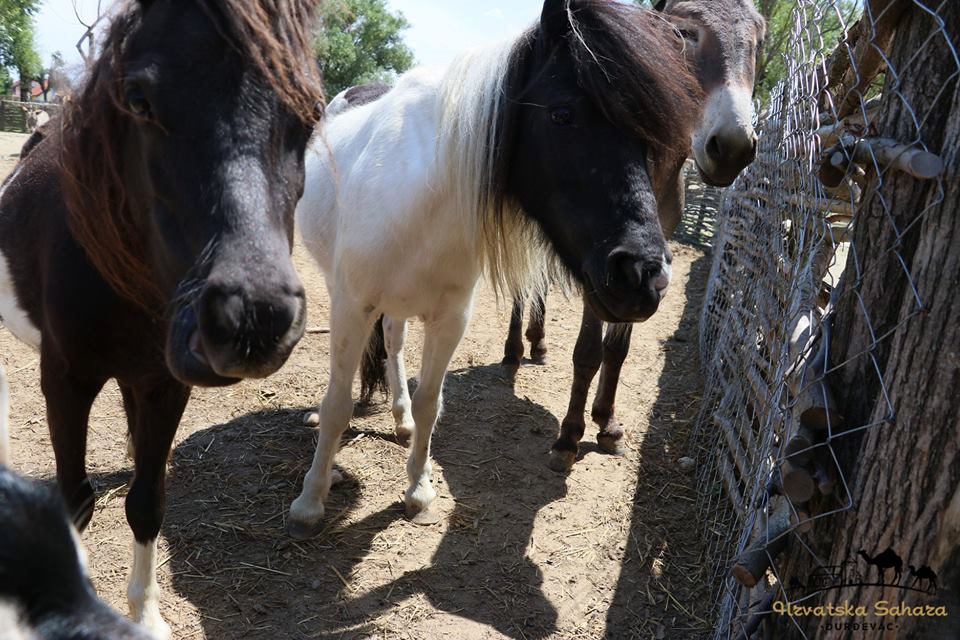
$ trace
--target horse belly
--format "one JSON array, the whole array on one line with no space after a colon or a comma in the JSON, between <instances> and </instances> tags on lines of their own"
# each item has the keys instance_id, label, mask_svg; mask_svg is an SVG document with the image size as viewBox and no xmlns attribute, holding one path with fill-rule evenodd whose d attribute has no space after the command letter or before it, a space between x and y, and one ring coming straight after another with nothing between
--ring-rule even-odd
<instances>
[{"instance_id":1,"label":"horse belly","mask_svg":"<svg viewBox=\"0 0 960 640\"><path fill-rule=\"evenodd\" d=\"M387 235L397 242L381 244L375 252L371 248L353 253L344 252L338 256L342 285L355 296L362 292L368 303L382 312L397 318L428 317L453 307L460 307L468 300L480 276L479 262L469 247L442 238L437 234L426 230L417 235L411 229L430 229L419 225L411 225L406 234L401 230Z\"/></svg>"},{"instance_id":2,"label":"horse belly","mask_svg":"<svg viewBox=\"0 0 960 640\"><path fill-rule=\"evenodd\" d=\"M7 257L0 252L0 323L8 329L18 339L35 349L39 349L41 341L41 332L31 321L27 313L20 305L16 293L14 281L10 272Z\"/></svg>"}]
</instances>

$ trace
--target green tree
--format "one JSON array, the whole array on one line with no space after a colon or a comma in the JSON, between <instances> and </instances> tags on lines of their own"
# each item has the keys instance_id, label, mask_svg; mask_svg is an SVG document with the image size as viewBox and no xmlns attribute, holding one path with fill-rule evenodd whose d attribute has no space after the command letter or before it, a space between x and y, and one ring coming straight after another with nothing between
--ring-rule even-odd
<instances>
[{"instance_id":1,"label":"green tree","mask_svg":"<svg viewBox=\"0 0 960 640\"><path fill-rule=\"evenodd\" d=\"M44 99L47 100L47 90L52 89L56 92L57 96L61 98L72 90L72 82L70 77L66 70L66 61L60 51L55 51L51 56L50 68L44 74L48 80L47 89L44 93Z\"/></svg>"},{"instance_id":2,"label":"green tree","mask_svg":"<svg viewBox=\"0 0 960 640\"><path fill-rule=\"evenodd\" d=\"M801 25L816 25L807 31L808 40L804 44L811 51L821 51L825 57L834 50L844 33L862 15L862 0L836 0L818 3L804 8L810 15L797 17L793 12L797 5L796 0L755 0L757 9L767 21L767 34L764 46L758 57L755 90L755 96L763 108L767 106L772 91L780 81L785 78L787 71L785 59L785 48L798 17Z\"/></svg>"},{"instance_id":3,"label":"green tree","mask_svg":"<svg viewBox=\"0 0 960 640\"><path fill-rule=\"evenodd\" d=\"M389 81L397 74L402 73L411 67L414 62L413 53L402 40L402 32L408 28L409 24L401 13L389 11L384 0L329 0L321 10L321 28L316 43L315 50L323 72L327 93L331 97L337 93L356 84L379 81Z\"/></svg>"},{"instance_id":4,"label":"green tree","mask_svg":"<svg viewBox=\"0 0 960 640\"><path fill-rule=\"evenodd\" d=\"M18 73L21 83L21 99L29 100L30 82L39 75L42 69L39 55L36 50L33 18L39 8L40 0L0 0L0 64L8 70L12 68ZM9 71L7 71L7 78L9 83Z\"/></svg>"}]
</instances>

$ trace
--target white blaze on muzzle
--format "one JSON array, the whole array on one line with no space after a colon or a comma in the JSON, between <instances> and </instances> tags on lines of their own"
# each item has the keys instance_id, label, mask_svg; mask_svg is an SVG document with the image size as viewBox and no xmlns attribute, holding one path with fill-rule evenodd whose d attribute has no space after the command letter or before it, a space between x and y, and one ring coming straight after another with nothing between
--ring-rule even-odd
<instances>
[{"instance_id":1,"label":"white blaze on muzzle","mask_svg":"<svg viewBox=\"0 0 960 640\"><path fill-rule=\"evenodd\" d=\"M661 262L661 269L659 274L651 280L651 286L657 291L664 295L672 280L672 268L671 264L668 260L666 254L663 254Z\"/></svg>"},{"instance_id":2,"label":"white blaze on muzzle","mask_svg":"<svg viewBox=\"0 0 960 640\"><path fill-rule=\"evenodd\" d=\"M753 106L751 92L741 86L726 84L711 93L707 100L702 120L694 136L694 151L700 164L712 164L715 160L709 157L706 150L709 142L714 136L721 135L728 139L739 138L746 144L751 144L755 136L753 125Z\"/></svg>"}]
</instances>

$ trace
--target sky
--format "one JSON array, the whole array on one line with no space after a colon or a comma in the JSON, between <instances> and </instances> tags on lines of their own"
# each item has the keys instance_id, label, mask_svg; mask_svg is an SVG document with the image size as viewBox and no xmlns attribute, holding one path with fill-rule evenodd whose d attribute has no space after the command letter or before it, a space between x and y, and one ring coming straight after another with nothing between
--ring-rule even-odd
<instances>
[{"instance_id":1,"label":"sky","mask_svg":"<svg viewBox=\"0 0 960 640\"><path fill-rule=\"evenodd\" d=\"M426 65L440 65L449 61L457 52L515 35L534 22L539 14L543 0L388 0L388 4L405 15L411 26L405 34L405 40L415 53L418 63ZM44 0L41 10L36 20L38 48L45 66L54 51L60 51L71 65L80 63L81 59L75 45L85 31L76 18L73 6L75 1L81 17L89 22L96 14L97 0ZM111 5L111 0L103 0L103 7Z\"/></svg>"}]
</instances>

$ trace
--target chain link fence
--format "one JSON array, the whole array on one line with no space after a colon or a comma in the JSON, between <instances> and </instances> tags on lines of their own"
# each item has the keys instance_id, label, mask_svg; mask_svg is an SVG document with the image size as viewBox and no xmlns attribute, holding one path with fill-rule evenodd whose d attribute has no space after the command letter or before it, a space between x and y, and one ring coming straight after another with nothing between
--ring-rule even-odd
<instances>
[{"instance_id":1,"label":"chain link fence","mask_svg":"<svg viewBox=\"0 0 960 640\"><path fill-rule=\"evenodd\" d=\"M780 625L775 637L810 637L822 633L802 620L769 614L777 604L821 602L826 591L866 580L886 552L876 547L838 562L813 541L812 532L838 514L857 510L855 477L850 460L854 444L869 430L900 428L884 356L895 334L926 311L926 292L917 284L912 265L919 225L944 199L944 154L930 153L930 124L949 118L960 72L955 25L946 23L945 13L956 12L956 0L796 0L784 55L787 79L775 89L769 109L760 117L758 159L723 196L715 227L713 267L702 315L700 343L706 388L695 439L699 463L699 510L716 585L715 638L757 638L764 625ZM906 206L896 193L906 184L923 183L927 196ZM804 566L805 573L781 571L789 556L793 567ZM937 80L924 81L935 61ZM845 411L857 402L874 410ZM883 297L892 290L905 292L891 301ZM849 327L861 326L859 338Z\"/></svg>"}]
</instances>

